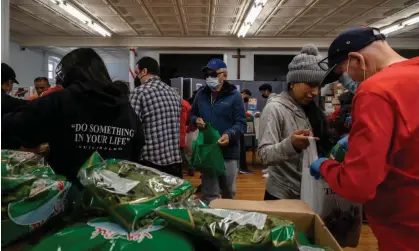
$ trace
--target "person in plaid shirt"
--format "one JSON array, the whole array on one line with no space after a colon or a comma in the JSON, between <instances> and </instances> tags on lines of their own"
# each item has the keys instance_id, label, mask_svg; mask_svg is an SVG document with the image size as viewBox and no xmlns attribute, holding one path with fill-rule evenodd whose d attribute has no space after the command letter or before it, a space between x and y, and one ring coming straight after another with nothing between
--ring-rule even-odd
<instances>
[{"instance_id":1,"label":"person in plaid shirt","mask_svg":"<svg viewBox=\"0 0 419 251\"><path fill-rule=\"evenodd\" d=\"M132 106L143 124L145 137L145 144L140 154L141 164L158 169L159 170L182 178L182 172L181 167L182 159L180 149L180 125L181 97L168 85L160 80L160 76L159 66L156 60L150 57L143 57L137 62L136 69L137 78L141 81L141 85L135 88L130 95L130 101Z\"/></svg>"}]
</instances>

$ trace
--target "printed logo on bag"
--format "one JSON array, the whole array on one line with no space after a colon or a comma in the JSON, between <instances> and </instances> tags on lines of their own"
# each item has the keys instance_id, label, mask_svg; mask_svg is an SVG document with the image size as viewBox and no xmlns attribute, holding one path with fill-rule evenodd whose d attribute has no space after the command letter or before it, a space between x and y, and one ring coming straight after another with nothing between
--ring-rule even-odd
<instances>
[{"instance_id":1,"label":"printed logo on bag","mask_svg":"<svg viewBox=\"0 0 419 251\"><path fill-rule=\"evenodd\" d=\"M35 181L32 186L32 188L30 192L29 197L31 197L42 191L47 187L47 183L46 180L42 179Z\"/></svg>"},{"instance_id":2,"label":"printed logo on bag","mask_svg":"<svg viewBox=\"0 0 419 251\"><path fill-rule=\"evenodd\" d=\"M165 227L163 226L150 226L146 228L141 229L137 231L129 233L123 229L119 225L109 222L97 222L93 221L88 222L88 225L95 228L91 235L91 239L98 238L96 237L101 236L106 239L124 239L130 241L134 241L140 243L145 239L150 239L154 238L151 232L157 231Z\"/></svg>"},{"instance_id":3,"label":"printed logo on bag","mask_svg":"<svg viewBox=\"0 0 419 251\"><path fill-rule=\"evenodd\" d=\"M71 127L74 131L74 141L79 149L92 150L104 150L121 151L123 146L127 145L132 139L135 135L135 131L131 129L109 126L101 125L89 124L83 123L85 124L72 124Z\"/></svg>"}]
</instances>

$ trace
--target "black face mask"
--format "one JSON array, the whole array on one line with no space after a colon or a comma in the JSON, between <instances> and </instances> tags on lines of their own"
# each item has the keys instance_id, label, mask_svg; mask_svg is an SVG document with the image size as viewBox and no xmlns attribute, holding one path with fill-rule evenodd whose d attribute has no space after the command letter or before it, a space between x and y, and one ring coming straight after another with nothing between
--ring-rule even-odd
<instances>
[{"instance_id":1,"label":"black face mask","mask_svg":"<svg viewBox=\"0 0 419 251\"><path fill-rule=\"evenodd\" d=\"M249 97L246 97L243 99L244 103L248 103L249 101Z\"/></svg>"},{"instance_id":2,"label":"black face mask","mask_svg":"<svg viewBox=\"0 0 419 251\"><path fill-rule=\"evenodd\" d=\"M139 78L137 77L139 76L135 77L134 82L135 87L137 87L141 85L141 82Z\"/></svg>"},{"instance_id":3,"label":"black face mask","mask_svg":"<svg viewBox=\"0 0 419 251\"><path fill-rule=\"evenodd\" d=\"M266 96L265 94L262 94L261 96L266 99L270 96Z\"/></svg>"}]
</instances>

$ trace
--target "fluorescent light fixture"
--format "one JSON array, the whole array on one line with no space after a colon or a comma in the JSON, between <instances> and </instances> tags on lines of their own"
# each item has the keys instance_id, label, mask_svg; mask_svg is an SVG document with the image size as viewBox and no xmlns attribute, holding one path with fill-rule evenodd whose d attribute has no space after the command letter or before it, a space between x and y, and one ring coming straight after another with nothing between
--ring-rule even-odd
<instances>
[{"instance_id":1,"label":"fluorescent light fixture","mask_svg":"<svg viewBox=\"0 0 419 251\"><path fill-rule=\"evenodd\" d=\"M381 29L381 33L386 35L390 33L394 32L403 28L405 26L403 26L399 24L395 25L389 27L382 30Z\"/></svg>"},{"instance_id":2,"label":"fluorescent light fixture","mask_svg":"<svg viewBox=\"0 0 419 251\"><path fill-rule=\"evenodd\" d=\"M250 25L242 25L238 33L238 37L245 37L245 36L250 28L252 26Z\"/></svg>"},{"instance_id":3,"label":"fluorescent light fixture","mask_svg":"<svg viewBox=\"0 0 419 251\"><path fill-rule=\"evenodd\" d=\"M93 22L89 22L88 25L90 27L94 30L101 34L102 36L106 37L110 37L111 35L111 33L106 30L99 25Z\"/></svg>"},{"instance_id":4,"label":"fluorescent light fixture","mask_svg":"<svg viewBox=\"0 0 419 251\"><path fill-rule=\"evenodd\" d=\"M410 18L403 22L402 24L407 26L408 25L412 25L418 23L419 23L419 16L415 16L417 17Z\"/></svg>"},{"instance_id":5,"label":"fluorescent light fixture","mask_svg":"<svg viewBox=\"0 0 419 251\"><path fill-rule=\"evenodd\" d=\"M244 23L247 24L249 23L250 25L253 24L256 19L259 15L262 10L263 6L261 5L256 5L258 6L253 6L247 15L245 20Z\"/></svg>"},{"instance_id":6,"label":"fluorescent light fixture","mask_svg":"<svg viewBox=\"0 0 419 251\"><path fill-rule=\"evenodd\" d=\"M402 22L397 24L395 24L381 30L381 34L382 33L386 35L387 35L394 32L404 28L407 26L413 25L419 23L419 16L417 16L409 18Z\"/></svg>"},{"instance_id":7,"label":"fluorescent light fixture","mask_svg":"<svg viewBox=\"0 0 419 251\"><path fill-rule=\"evenodd\" d=\"M239 37L245 37L252 24L253 24L261 12L267 1L268 0L254 0L251 8L247 14L245 19L237 35Z\"/></svg>"},{"instance_id":8,"label":"fluorescent light fixture","mask_svg":"<svg viewBox=\"0 0 419 251\"><path fill-rule=\"evenodd\" d=\"M76 18L80 21L87 25L95 31L103 36L111 37L111 33L106 30L101 26L93 22L94 21L82 12L68 3L68 2L61 0L49 0L52 2L57 5L71 15Z\"/></svg>"},{"instance_id":9,"label":"fluorescent light fixture","mask_svg":"<svg viewBox=\"0 0 419 251\"><path fill-rule=\"evenodd\" d=\"M262 4L264 6L267 2L267 0L255 0L254 3L254 4L259 5L257 4Z\"/></svg>"}]
</instances>

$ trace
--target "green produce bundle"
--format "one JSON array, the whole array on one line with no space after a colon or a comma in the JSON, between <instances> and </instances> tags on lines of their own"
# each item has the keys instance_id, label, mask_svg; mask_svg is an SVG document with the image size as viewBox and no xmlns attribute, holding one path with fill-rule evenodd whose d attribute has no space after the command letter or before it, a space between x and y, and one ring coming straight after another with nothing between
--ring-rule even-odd
<instances>
[{"instance_id":1,"label":"green produce bundle","mask_svg":"<svg viewBox=\"0 0 419 251\"><path fill-rule=\"evenodd\" d=\"M98 251L132 251L143 250L164 251L168 250L189 251L194 251L193 246L189 239L183 234L167 227L162 220L157 220L152 224L145 227L134 232L128 232L119 225L110 221L108 218L98 218L85 223L80 223L64 229L49 237L44 239L36 246L31 251L89 251L93 250Z\"/></svg>"},{"instance_id":2,"label":"green produce bundle","mask_svg":"<svg viewBox=\"0 0 419 251\"><path fill-rule=\"evenodd\" d=\"M296 242L295 230L295 225L290 221L260 213L234 210L216 209L197 207L189 207L185 208L174 206L162 207L156 210L158 215L163 218L170 224L202 238L207 238L213 241L220 249L225 250L235 249L236 250L279 250L283 251L298 250Z\"/></svg>"},{"instance_id":3,"label":"green produce bundle","mask_svg":"<svg viewBox=\"0 0 419 251\"><path fill-rule=\"evenodd\" d=\"M345 148L341 145L340 144L336 144L332 149L329 154L329 158L335 160L342 163L345 158L346 152Z\"/></svg>"},{"instance_id":4,"label":"green produce bundle","mask_svg":"<svg viewBox=\"0 0 419 251\"><path fill-rule=\"evenodd\" d=\"M1 150L1 161L2 167L1 174L2 176L9 175L14 175L25 174L29 173L33 171L33 169L45 167L44 160L42 156L35 154L31 152L18 151L8 150ZM47 170L52 171L53 170Z\"/></svg>"},{"instance_id":5,"label":"green produce bundle","mask_svg":"<svg viewBox=\"0 0 419 251\"><path fill-rule=\"evenodd\" d=\"M153 210L158 207L169 203L181 201L187 198L194 193L194 189L191 183L184 180L139 164L127 161L114 159L102 160L96 152L81 169L79 173L79 178L81 182L94 199L90 203L90 207L97 207L105 209L109 213L113 220L123 226L126 231L134 231L151 223L154 217Z\"/></svg>"},{"instance_id":6,"label":"green produce bundle","mask_svg":"<svg viewBox=\"0 0 419 251\"><path fill-rule=\"evenodd\" d=\"M33 162L18 161L13 164L16 159L16 154L13 158L9 156L10 160L2 159L2 172L1 183L2 197L1 204L2 208L1 219L1 225L3 230L1 234L2 247L30 233L44 225L45 223L63 212L65 208L65 201L67 193L71 185L64 177L55 175L50 167L43 167ZM15 172L15 169L20 170Z\"/></svg>"}]
</instances>

